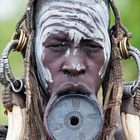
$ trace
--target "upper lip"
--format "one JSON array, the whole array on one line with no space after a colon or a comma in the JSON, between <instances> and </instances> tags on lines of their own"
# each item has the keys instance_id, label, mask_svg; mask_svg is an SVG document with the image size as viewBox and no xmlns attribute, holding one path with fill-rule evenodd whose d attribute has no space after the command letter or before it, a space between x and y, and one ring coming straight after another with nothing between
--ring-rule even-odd
<instances>
[{"instance_id":1,"label":"upper lip","mask_svg":"<svg viewBox=\"0 0 140 140\"><path fill-rule=\"evenodd\" d=\"M74 93L84 94L88 95L92 94L92 92L90 88L85 84L84 83L80 83L76 84L68 82L69 83L65 83L61 85L58 89L55 94L58 95L62 95Z\"/></svg>"}]
</instances>

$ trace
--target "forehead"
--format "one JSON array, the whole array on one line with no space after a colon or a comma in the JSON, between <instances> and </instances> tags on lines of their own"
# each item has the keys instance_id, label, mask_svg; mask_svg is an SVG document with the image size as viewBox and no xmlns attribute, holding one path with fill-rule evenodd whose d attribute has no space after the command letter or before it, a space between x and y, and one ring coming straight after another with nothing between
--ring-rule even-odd
<instances>
[{"instance_id":1,"label":"forehead","mask_svg":"<svg viewBox=\"0 0 140 140\"><path fill-rule=\"evenodd\" d=\"M36 30L37 28L39 34L41 35L46 34L44 35L49 37L50 33L56 34L60 32L60 31L67 32L68 32L71 39L75 38L74 40L78 41L82 38L95 40L100 44L102 45L106 33L107 34L108 34L109 16L108 11L104 3L103 2L101 6L97 3L92 7L91 8L89 4L87 5L84 3L75 3L71 2L69 3L68 1L64 3L65 2L58 1L60 2L51 2L43 5L39 11L36 18Z\"/></svg>"},{"instance_id":2,"label":"forehead","mask_svg":"<svg viewBox=\"0 0 140 140\"><path fill-rule=\"evenodd\" d=\"M38 5L37 3L36 7L35 11L36 9L35 15L40 16L44 13L43 12L54 9L58 9L60 10L64 9L71 12L72 13L76 11L76 14L78 14L78 10L80 12L79 10L85 11L86 14L89 11L93 11L99 14L100 16L103 15L102 17L107 21L105 21L108 25L109 17L109 7L107 2L104 2L108 0L46 0L42 2L42 0L38 0Z\"/></svg>"}]
</instances>

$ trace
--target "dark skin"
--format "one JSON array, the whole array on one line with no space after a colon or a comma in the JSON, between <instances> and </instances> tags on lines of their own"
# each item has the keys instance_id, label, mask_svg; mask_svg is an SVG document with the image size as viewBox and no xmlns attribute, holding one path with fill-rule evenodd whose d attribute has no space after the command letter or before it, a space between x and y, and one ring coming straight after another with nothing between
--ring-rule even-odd
<instances>
[{"instance_id":1,"label":"dark skin","mask_svg":"<svg viewBox=\"0 0 140 140\"><path fill-rule=\"evenodd\" d=\"M48 83L49 88L48 88L50 95L57 94L59 94L64 95L64 94L77 92L82 93L86 93L90 95L91 96L96 93L96 96L101 85L102 80L100 76L99 77L99 72L104 63L104 56L103 49L98 43L93 40L83 39L81 39L80 43L75 46L73 42L74 41L69 39L69 33L65 32L60 32L57 34L51 34L46 40L41 42L41 47L45 48L43 52L42 59L43 66L48 68L52 76L53 82L54 83ZM122 133L122 129L119 128L119 131L116 133L115 138L116 139L124 140L124 137ZM80 70L76 69L73 65L73 63L74 63L78 65L79 63L81 67ZM66 55L68 50L70 50L69 55ZM74 54L75 50L77 50L77 54Z\"/></svg>"},{"instance_id":2,"label":"dark skin","mask_svg":"<svg viewBox=\"0 0 140 140\"><path fill-rule=\"evenodd\" d=\"M46 48L43 51L42 60L43 66L47 68L50 72L52 76L53 81L52 83L48 83L49 88L48 89L51 96L56 95L64 95L72 93L77 93L88 94L89 96L93 96L97 95L97 93L100 87L102 79L101 78L99 74L100 71L104 63L104 56L103 49L98 43L93 40L83 39L83 37L77 45L74 44L74 41L69 38L69 33L64 32L60 32L56 34L52 34L41 43L41 47ZM45 127L47 128L45 121L44 123ZM46 110L44 114L44 118L46 114ZM49 106L50 101L47 105Z\"/></svg>"},{"instance_id":3,"label":"dark skin","mask_svg":"<svg viewBox=\"0 0 140 140\"><path fill-rule=\"evenodd\" d=\"M70 40L68 33L62 32L61 32L57 34L52 34L43 42L42 43L42 47L45 47L43 54L44 56L42 62L43 60L43 65L49 69L52 75L53 83L49 84L49 89L52 95L53 94L58 93L61 89L62 94L69 91L70 92L82 92L86 93L93 94L97 93L100 87L101 81L102 81L99 75L99 72L104 62L104 56L102 47L97 43L92 40L81 39L80 43L75 46L72 40ZM68 56L65 55L68 50L69 52ZM80 63L80 69L76 68L77 65L78 67ZM76 52L75 54L73 53Z\"/></svg>"}]
</instances>

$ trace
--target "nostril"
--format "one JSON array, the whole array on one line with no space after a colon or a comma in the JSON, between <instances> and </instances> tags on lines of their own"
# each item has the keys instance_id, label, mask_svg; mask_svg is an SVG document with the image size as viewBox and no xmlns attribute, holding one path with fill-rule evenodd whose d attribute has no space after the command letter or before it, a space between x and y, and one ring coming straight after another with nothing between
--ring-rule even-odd
<instances>
[{"instance_id":1,"label":"nostril","mask_svg":"<svg viewBox=\"0 0 140 140\"><path fill-rule=\"evenodd\" d=\"M83 65L78 64L76 65L68 65L70 66L65 65L63 66L61 70L62 70L63 74L67 76L75 76L82 75L86 73L86 69L88 69Z\"/></svg>"},{"instance_id":2,"label":"nostril","mask_svg":"<svg viewBox=\"0 0 140 140\"><path fill-rule=\"evenodd\" d=\"M84 73L87 71L83 70L78 71L76 70L71 71L65 70L63 70L64 75L69 76L74 76L86 74Z\"/></svg>"},{"instance_id":3,"label":"nostril","mask_svg":"<svg viewBox=\"0 0 140 140\"><path fill-rule=\"evenodd\" d=\"M86 71L84 70L82 70L78 73L81 74L85 74Z\"/></svg>"},{"instance_id":4,"label":"nostril","mask_svg":"<svg viewBox=\"0 0 140 140\"><path fill-rule=\"evenodd\" d=\"M67 75L71 75L69 71L65 70L63 70L64 75L69 76Z\"/></svg>"}]
</instances>

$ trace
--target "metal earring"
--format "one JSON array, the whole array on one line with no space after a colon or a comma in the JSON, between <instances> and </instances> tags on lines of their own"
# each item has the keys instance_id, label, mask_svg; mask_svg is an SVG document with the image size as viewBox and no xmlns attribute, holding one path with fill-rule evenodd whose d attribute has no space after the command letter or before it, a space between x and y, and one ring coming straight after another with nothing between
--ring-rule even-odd
<instances>
[{"instance_id":1,"label":"metal earring","mask_svg":"<svg viewBox=\"0 0 140 140\"><path fill-rule=\"evenodd\" d=\"M23 81L21 79L17 78L15 78L12 72L8 61L8 57L10 53L12 50L17 51L22 51L22 50L25 46L27 42L28 37L24 30L20 28L19 33L15 33L12 39L7 45L5 49L3 50L2 54L2 58L0 60L0 81L4 87L7 87L9 84L10 82L13 91L16 93L20 92L23 88ZM7 76L9 80L7 80L6 76L7 74Z\"/></svg>"},{"instance_id":2,"label":"metal earring","mask_svg":"<svg viewBox=\"0 0 140 140\"><path fill-rule=\"evenodd\" d=\"M121 112L122 110L121 114L122 124L126 139L133 139L133 138L137 140L140 138L139 132L140 128L139 124L140 120L139 121L140 113L140 51L136 48L132 47L128 41L128 39L129 38L125 37L119 42L119 45L120 53L123 59L132 58L134 59L137 65L138 72L138 76L137 80L132 82L126 83L124 83L122 103ZM133 127L134 125L136 129L134 131Z\"/></svg>"},{"instance_id":3,"label":"metal earring","mask_svg":"<svg viewBox=\"0 0 140 140\"><path fill-rule=\"evenodd\" d=\"M137 65L138 71L138 79L136 81L129 83L125 83L124 86L124 92L128 94L130 95L128 96L134 97L136 96L136 92L140 87L140 51L136 48L131 46L131 45L128 38L126 37L124 37L119 43L119 47L118 45L120 52L120 53L123 59L133 58L135 61Z\"/></svg>"}]
</instances>

